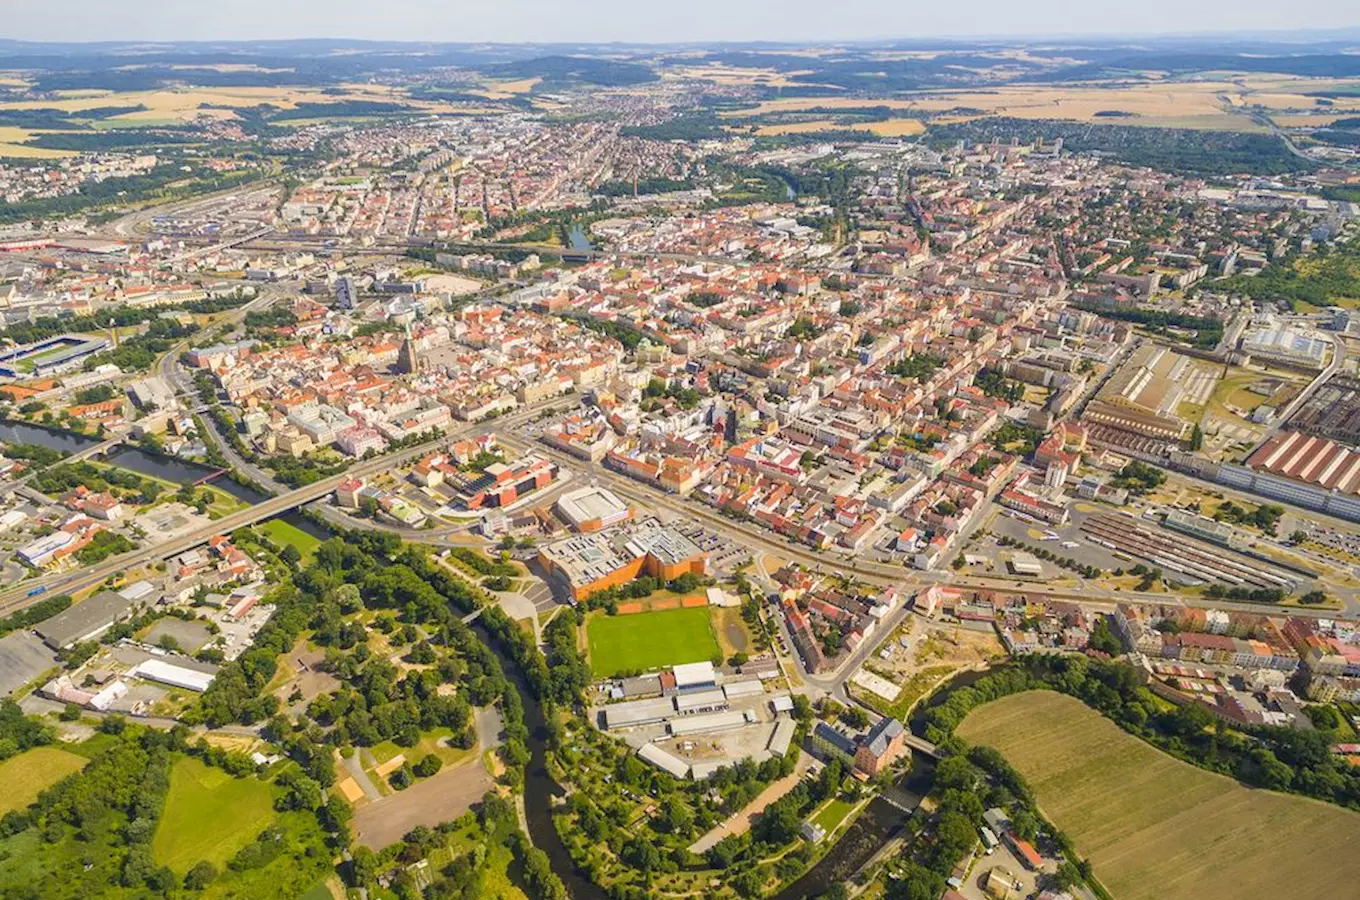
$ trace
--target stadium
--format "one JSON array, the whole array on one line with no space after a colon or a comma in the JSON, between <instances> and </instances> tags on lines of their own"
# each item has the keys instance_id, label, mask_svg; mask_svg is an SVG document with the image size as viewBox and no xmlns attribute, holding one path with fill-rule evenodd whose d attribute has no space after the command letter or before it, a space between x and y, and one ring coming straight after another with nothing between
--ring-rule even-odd
<instances>
[{"instance_id":1,"label":"stadium","mask_svg":"<svg viewBox=\"0 0 1360 900\"><path fill-rule=\"evenodd\" d=\"M59 335L29 345L7 348L0 352L0 376L19 378L42 376L59 372L71 368L90 356L107 348L110 342L103 338L88 338L71 335Z\"/></svg>"}]
</instances>

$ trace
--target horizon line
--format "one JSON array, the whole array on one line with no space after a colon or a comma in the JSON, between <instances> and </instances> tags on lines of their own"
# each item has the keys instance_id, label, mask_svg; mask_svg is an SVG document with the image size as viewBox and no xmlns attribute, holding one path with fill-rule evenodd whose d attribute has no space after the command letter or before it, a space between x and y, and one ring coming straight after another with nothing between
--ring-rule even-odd
<instances>
[{"instance_id":1,"label":"horizon line","mask_svg":"<svg viewBox=\"0 0 1360 900\"><path fill-rule=\"evenodd\" d=\"M94 40L72 40L0 36L0 44L103 46L121 44L171 45L178 44L244 44L268 42L299 42L471 47L475 46L540 47L701 47L746 45L807 46L881 45L938 41L962 43L1060 41L1064 42L1095 41L1114 43L1156 40L1219 39L1276 39L1283 43L1302 42L1307 35L1315 42L1330 40L1341 41L1352 39L1357 41L1356 53L1360 56L1360 24L1335 27L1317 26L1285 29L1253 28L1187 31L1062 32L1044 31L1011 34L950 32L924 35L902 36L791 39L749 38L742 39L702 38L669 41L657 39L565 40L548 41L489 39L448 40L411 38L380 38L310 35L234 37L217 39L192 37L176 38L113 37ZM1295 36L1294 40L1279 40L1286 36Z\"/></svg>"}]
</instances>

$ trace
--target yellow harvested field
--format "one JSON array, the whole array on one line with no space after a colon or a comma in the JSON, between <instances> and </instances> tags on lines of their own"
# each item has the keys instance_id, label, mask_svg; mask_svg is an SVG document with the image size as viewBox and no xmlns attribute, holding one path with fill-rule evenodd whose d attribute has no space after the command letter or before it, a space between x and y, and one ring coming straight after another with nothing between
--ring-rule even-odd
<instances>
[{"instance_id":1,"label":"yellow harvested field","mask_svg":"<svg viewBox=\"0 0 1360 900\"><path fill-rule=\"evenodd\" d=\"M296 71L291 68L274 68L262 67L254 64L238 63L212 63L210 64L174 64L169 66L170 69L181 70L209 70L219 72L244 72L277 73Z\"/></svg>"},{"instance_id":2,"label":"yellow harvested field","mask_svg":"<svg viewBox=\"0 0 1360 900\"><path fill-rule=\"evenodd\" d=\"M925 92L897 99L789 98L767 101L755 109L726 112L724 116L739 117L825 108L847 109L886 106L890 108L942 113L959 108L978 110L979 114L1034 119L1063 119L1114 124L1252 131L1262 130L1232 98L1241 94L1241 87L1229 81L1200 82L1172 82L1127 86L1012 86L981 91ZM1103 117L1095 114L1109 110L1130 114L1123 117Z\"/></svg>"},{"instance_id":3,"label":"yellow harvested field","mask_svg":"<svg viewBox=\"0 0 1360 900\"><path fill-rule=\"evenodd\" d=\"M902 119L891 119L880 122L869 123L865 129L881 137L893 137L917 135L925 131L925 125L918 119L900 118Z\"/></svg>"},{"instance_id":4,"label":"yellow harvested field","mask_svg":"<svg viewBox=\"0 0 1360 900\"><path fill-rule=\"evenodd\" d=\"M510 95L515 95L529 92L542 81L542 77L531 77L513 81L492 82L489 86L493 91Z\"/></svg>"},{"instance_id":5,"label":"yellow harvested field","mask_svg":"<svg viewBox=\"0 0 1360 900\"><path fill-rule=\"evenodd\" d=\"M1289 113L1271 115L1272 120L1280 127L1326 127L1338 119L1355 116L1360 110L1344 110L1313 114L1309 113L1293 114Z\"/></svg>"},{"instance_id":6,"label":"yellow harvested field","mask_svg":"<svg viewBox=\"0 0 1360 900\"><path fill-rule=\"evenodd\" d=\"M46 159L66 157L75 155L74 151L58 150L29 146L24 143L41 132L30 130L18 127L0 126L0 158Z\"/></svg>"},{"instance_id":7,"label":"yellow harvested field","mask_svg":"<svg viewBox=\"0 0 1360 900\"><path fill-rule=\"evenodd\" d=\"M673 70L676 77L707 80L718 84L747 86L758 85L777 87L800 86L810 86L806 83L792 80L792 76L807 74L814 70L799 70L780 73L773 69L749 67L732 67L715 64L681 67ZM829 85L817 85L823 87L838 87Z\"/></svg>"},{"instance_id":8,"label":"yellow harvested field","mask_svg":"<svg viewBox=\"0 0 1360 900\"><path fill-rule=\"evenodd\" d=\"M920 109L944 111L960 107L983 110L987 114L1029 119L1063 119L1125 125L1256 130L1262 129L1246 116L1230 112L1234 107L1219 95L1234 90L1232 84L1203 82L1199 83L1174 83L1116 88L1062 86L1046 87L1006 87L987 92L940 94L924 97L917 103ZM1131 115L1118 117L1097 116L1097 112L1123 112Z\"/></svg>"},{"instance_id":9,"label":"yellow harvested field","mask_svg":"<svg viewBox=\"0 0 1360 900\"><path fill-rule=\"evenodd\" d=\"M988 703L973 711L956 731L965 741L997 748L1030 784L1045 816L1073 840L1079 852L1090 859L1095 875L1117 900L1254 900L1260 898L1353 896L1360 879L1360 859L1351 846L1360 824L1360 815L1337 806L1306 798L1247 788L1236 781L1177 760L1128 733L1077 699L1050 691L1032 691Z\"/></svg>"},{"instance_id":10,"label":"yellow harvested field","mask_svg":"<svg viewBox=\"0 0 1360 900\"><path fill-rule=\"evenodd\" d=\"M327 94L317 87L254 87L250 86L170 89L125 92L83 91L77 96L63 96L57 99L22 101L0 103L0 110L53 108L75 113L94 108L112 106L145 106L146 109L110 118L105 122L128 125L191 121L200 118L234 118L233 108L248 108L268 104L289 110L301 103L333 103L350 100L405 103L413 108L433 112L470 112L467 107L449 103L410 100L404 92L380 86L346 84L344 94ZM203 109L205 104L226 109Z\"/></svg>"},{"instance_id":11,"label":"yellow harvested field","mask_svg":"<svg viewBox=\"0 0 1360 900\"><path fill-rule=\"evenodd\" d=\"M741 118L780 112L796 112L817 109L855 109L885 107L895 109L920 108L919 104L912 100L876 99L832 97L811 97L809 98L784 98L761 102L758 107L721 112L721 116L731 118Z\"/></svg>"},{"instance_id":12,"label":"yellow harvested field","mask_svg":"<svg viewBox=\"0 0 1360 900\"><path fill-rule=\"evenodd\" d=\"M25 808L35 801L40 793L70 775L81 770L88 761L85 757L52 746L40 746L11 757L0 764L0 811L0 815Z\"/></svg>"},{"instance_id":13,"label":"yellow harvested field","mask_svg":"<svg viewBox=\"0 0 1360 900\"><path fill-rule=\"evenodd\" d=\"M811 133L836 129L840 126L829 120L812 120L812 121L788 123L762 126L755 132L760 136L777 136L781 135Z\"/></svg>"}]
</instances>

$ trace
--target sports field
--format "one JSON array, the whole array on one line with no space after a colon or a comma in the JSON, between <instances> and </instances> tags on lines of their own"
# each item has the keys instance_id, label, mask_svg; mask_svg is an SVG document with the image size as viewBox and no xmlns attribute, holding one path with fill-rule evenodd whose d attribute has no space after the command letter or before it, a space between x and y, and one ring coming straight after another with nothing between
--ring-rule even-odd
<instances>
[{"instance_id":1,"label":"sports field","mask_svg":"<svg viewBox=\"0 0 1360 900\"><path fill-rule=\"evenodd\" d=\"M0 815L24 808L36 800L40 792L81 769L88 760L84 757L53 747L35 747L0 763Z\"/></svg>"},{"instance_id":2,"label":"sports field","mask_svg":"<svg viewBox=\"0 0 1360 900\"><path fill-rule=\"evenodd\" d=\"M207 766L195 758L186 757L177 761L171 770L169 794L152 844L155 860L182 875L200 860L209 860L221 869L234 854L258 835L273 818L273 791L268 784L253 778L233 778L222 770Z\"/></svg>"},{"instance_id":3,"label":"sports field","mask_svg":"<svg viewBox=\"0 0 1360 900\"><path fill-rule=\"evenodd\" d=\"M587 623L587 633L590 659L593 672L598 677L608 677L621 672L650 670L686 663L708 660L719 655L719 647L710 622L710 612L706 606L615 616L597 615Z\"/></svg>"},{"instance_id":4,"label":"sports field","mask_svg":"<svg viewBox=\"0 0 1360 900\"><path fill-rule=\"evenodd\" d=\"M997 700L976 709L957 730L964 740L997 748L1029 782L1043 811L1092 862L1095 875L1117 900L1264 900L1268 898L1353 896L1360 881L1360 857L1352 849L1360 815L1319 801L1244 787L1233 779L1205 771L1171 757L1126 732L1078 700L1052 691L1034 691Z\"/></svg>"}]
</instances>

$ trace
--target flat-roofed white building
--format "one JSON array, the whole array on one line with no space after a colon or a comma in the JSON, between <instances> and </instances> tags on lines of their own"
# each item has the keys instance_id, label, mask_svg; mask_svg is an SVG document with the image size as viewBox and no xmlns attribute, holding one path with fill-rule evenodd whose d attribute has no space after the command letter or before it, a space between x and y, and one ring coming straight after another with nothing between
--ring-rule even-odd
<instances>
[{"instance_id":1,"label":"flat-roofed white building","mask_svg":"<svg viewBox=\"0 0 1360 900\"><path fill-rule=\"evenodd\" d=\"M645 761L662 769L677 778L686 778L690 772L690 764L653 743L648 742L638 749L638 756Z\"/></svg>"},{"instance_id":2,"label":"flat-roofed white building","mask_svg":"<svg viewBox=\"0 0 1360 900\"><path fill-rule=\"evenodd\" d=\"M601 486L588 486L563 494L555 504L556 511L572 528L580 532L598 531L628 520L633 514L628 504L611 491Z\"/></svg>"},{"instance_id":3,"label":"flat-roofed white building","mask_svg":"<svg viewBox=\"0 0 1360 900\"><path fill-rule=\"evenodd\" d=\"M725 684L722 689L726 697L730 701L736 699L760 695L764 693L764 686L757 677L750 680Z\"/></svg>"},{"instance_id":4,"label":"flat-roofed white building","mask_svg":"<svg viewBox=\"0 0 1360 900\"><path fill-rule=\"evenodd\" d=\"M1265 327L1249 332L1242 341L1241 349L1255 357L1318 369L1323 368L1326 352L1332 343L1310 333L1291 327L1282 327L1271 321Z\"/></svg>"},{"instance_id":5,"label":"flat-roofed white building","mask_svg":"<svg viewBox=\"0 0 1360 900\"><path fill-rule=\"evenodd\" d=\"M655 698L624 702L607 706L603 710L606 729L634 727L664 722L676 715L673 699L668 698Z\"/></svg>"},{"instance_id":6,"label":"flat-roofed white building","mask_svg":"<svg viewBox=\"0 0 1360 900\"><path fill-rule=\"evenodd\" d=\"M728 705L727 695L723 689L714 688L706 690L699 690L676 695L675 700L675 707L683 715L688 715L726 709Z\"/></svg>"},{"instance_id":7,"label":"flat-roofed white building","mask_svg":"<svg viewBox=\"0 0 1360 900\"><path fill-rule=\"evenodd\" d=\"M796 730L796 721L786 716L781 716L777 721L767 746L770 753L776 756L783 756L787 754L794 734Z\"/></svg>"},{"instance_id":8,"label":"flat-roofed white building","mask_svg":"<svg viewBox=\"0 0 1360 900\"><path fill-rule=\"evenodd\" d=\"M214 679L214 674L193 669L160 659L150 659L142 662L132 669L130 674L140 678L199 692L205 691L211 684Z\"/></svg>"},{"instance_id":9,"label":"flat-roofed white building","mask_svg":"<svg viewBox=\"0 0 1360 900\"><path fill-rule=\"evenodd\" d=\"M677 665L672 667L677 689L683 690L687 688L703 687L716 685L716 675L711 661L700 662Z\"/></svg>"}]
</instances>

